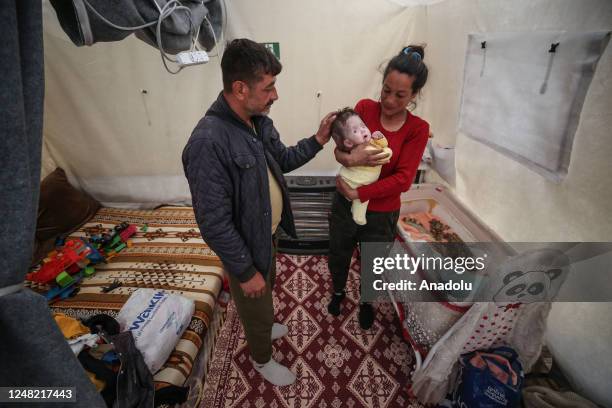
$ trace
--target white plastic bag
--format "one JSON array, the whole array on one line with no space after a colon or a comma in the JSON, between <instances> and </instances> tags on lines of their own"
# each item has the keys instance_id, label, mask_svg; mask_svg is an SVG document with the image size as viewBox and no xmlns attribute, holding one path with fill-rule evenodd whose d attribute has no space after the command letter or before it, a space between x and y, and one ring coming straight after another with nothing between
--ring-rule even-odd
<instances>
[{"instance_id":1,"label":"white plastic bag","mask_svg":"<svg viewBox=\"0 0 612 408\"><path fill-rule=\"evenodd\" d=\"M118 314L117 319L122 331L131 330L136 346L143 356L144 360L152 374L156 373L166 361L190 322L195 308L194 301L179 295L171 294L162 290L148 289L138 289L130 297Z\"/></svg>"},{"instance_id":2,"label":"white plastic bag","mask_svg":"<svg viewBox=\"0 0 612 408\"><path fill-rule=\"evenodd\" d=\"M431 154L433 158L431 166L448 184L455 187L455 148L452 146L443 146L436 143L431 143Z\"/></svg>"}]
</instances>

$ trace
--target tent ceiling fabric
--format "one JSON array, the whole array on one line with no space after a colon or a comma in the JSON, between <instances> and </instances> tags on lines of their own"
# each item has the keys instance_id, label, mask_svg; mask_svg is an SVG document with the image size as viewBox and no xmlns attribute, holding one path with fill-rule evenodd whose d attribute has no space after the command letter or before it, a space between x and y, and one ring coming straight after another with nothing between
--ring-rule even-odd
<instances>
[{"instance_id":1,"label":"tent ceiling fabric","mask_svg":"<svg viewBox=\"0 0 612 408\"><path fill-rule=\"evenodd\" d=\"M439 3L446 0L387 0L405 7L421 6L425 6L437 3Z\"/></svg>"}]
</instances>

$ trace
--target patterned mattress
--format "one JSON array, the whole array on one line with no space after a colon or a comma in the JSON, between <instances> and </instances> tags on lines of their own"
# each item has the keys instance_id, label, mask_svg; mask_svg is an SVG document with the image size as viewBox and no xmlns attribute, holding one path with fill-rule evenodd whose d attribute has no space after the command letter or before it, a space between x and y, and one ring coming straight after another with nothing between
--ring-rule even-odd
<instances>
[{"instance_id":1,"label":"patterned mattress","mask_svg":"<svg viewBox=\"0 0 612 408\"><path fill-rule=\"evenodd\" d=\"M216 330L219 326L219 313L216 307L217 299L222 287L223 271L220 260L202 239L191 207L162 207L155 210L130 210L103 208L83 227L70 236L74 238L97 234L123 222L138 225L138 231L132 238L133 246L125 249L107 263L96 265L96 273L83 281L79 292L75 297L55 303L51 306L53 310L78 318L85 318L102 312L115 317L132 292L139 288L155 288L182 295L195 300L195 311L190 324L162 369L154 375L156 389L169 385L184 386L195 365L201 366L203 362L196 360L201 349L213 346L216 333L211 331L211 326ZM27 286L38 292L46 291L49 287L26 281ZM106 294L101 291L116 280L122 285ZM199 354L206 356L210 354L210 349ZM148 228L146 232L139 229L145 224Z\"/></svg>"}]
</instances>

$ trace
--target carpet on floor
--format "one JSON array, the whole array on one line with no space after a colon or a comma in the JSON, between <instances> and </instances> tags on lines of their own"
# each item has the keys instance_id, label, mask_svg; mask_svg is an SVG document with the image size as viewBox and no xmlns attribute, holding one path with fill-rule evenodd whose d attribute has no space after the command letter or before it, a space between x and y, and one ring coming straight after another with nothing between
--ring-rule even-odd
<instances>
[{"instance_id":1,"label":"carpet on floor","mask_svg":"<svg viewBox=\"0 0 612 408\"><path fill-rule=\"evenodd\" d=\"M225 323L220 333L204 387L201 408L250 407L258 408L365 407L422 407L418 402L410 400L407 387L414 365L414 353L401 336L401 329L391 303L375 303L376 316L373 327L365 332L358 324L359 274L359 261L353 260L347 286L347 296L342 305L344 311L338 318L328 314L327 307L331 290L331 279L325 256L299 256L279 254L277 258L277 278L274 290L275 321L285 323L289 328L288 335L274 342L273 357L297 374L298 380L290 386L276 387L266 382L252 367L243 331L233 301L229 304Z\"/></svg>"}]
</instances>

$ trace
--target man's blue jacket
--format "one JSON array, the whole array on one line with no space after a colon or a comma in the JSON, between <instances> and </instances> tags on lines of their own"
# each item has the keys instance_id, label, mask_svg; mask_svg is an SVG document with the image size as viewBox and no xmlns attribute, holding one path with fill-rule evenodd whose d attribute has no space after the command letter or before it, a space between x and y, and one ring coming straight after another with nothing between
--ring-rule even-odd
<instances>
[{"instance_id":1,"label":"man's blue jacket","mask_svg":"<svg viewBox=\"0 0 612 408\"><path fill-rule=\"evenodd\" d=\"M283 197L283 208L280 226L290 235L295 237L296 233L287 187L283 174L298 168L313 158L322 148L314 136L299 141L296 146L286 147L281 141L271 119L266 116L256 116L252 118L256 132L234 113L221 93L195 128L183 152L182 158L184 170L190 187L195 215L203 238L212 250L219 256L227 271L237 277L240 282L246 282L258 271L265 277L270 269L272 260L271 208L267 170L267 165L281 188Z\"/></svg>"}]
</instances>

